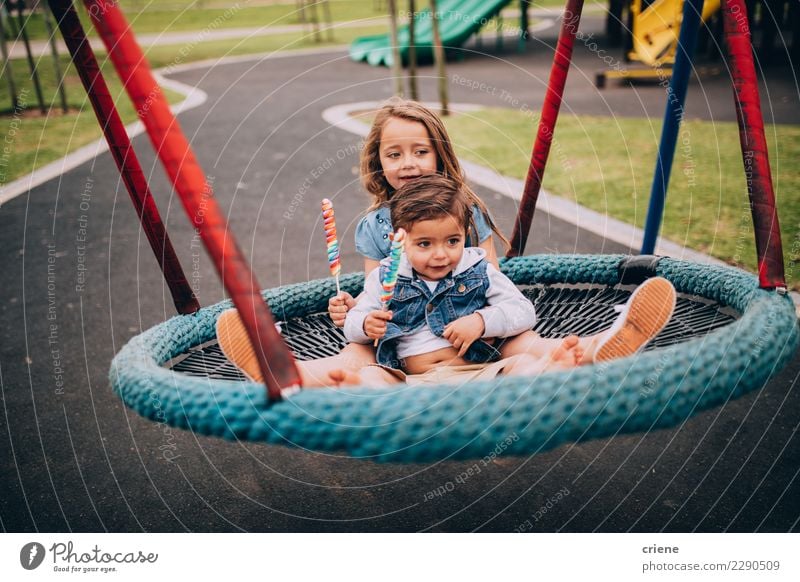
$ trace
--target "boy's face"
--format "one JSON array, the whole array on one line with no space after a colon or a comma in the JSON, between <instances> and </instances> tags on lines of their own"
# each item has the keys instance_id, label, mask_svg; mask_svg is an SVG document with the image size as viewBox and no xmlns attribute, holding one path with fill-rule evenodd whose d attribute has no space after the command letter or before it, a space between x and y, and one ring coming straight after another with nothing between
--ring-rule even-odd
<instances>
[{"instance_id":1,"label":"boy's face","mask_svg":"<svg viewBox=\"0 0 800 582\"><path fill-rule=\"evenodd\" d=\"M441 218L420 221L413 224L407 231L405 250L408 260L415 271L424 279L431 281L438 281L448 275L457 265L461 259L465 244L465 229L453 216L449 215Z\"/></svg>"}]
</instances>

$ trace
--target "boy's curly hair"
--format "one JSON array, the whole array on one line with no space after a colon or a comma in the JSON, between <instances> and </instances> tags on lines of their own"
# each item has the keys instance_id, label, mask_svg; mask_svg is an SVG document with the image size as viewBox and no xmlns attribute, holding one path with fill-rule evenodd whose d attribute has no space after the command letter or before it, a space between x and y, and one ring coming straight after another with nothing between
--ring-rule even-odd
<instances>
[{"instance_id":1,"label":"boy's curly hair","mask_svg":"<svg viewBox=\"0 0 800 582\"><path fill-rule=\"evenodd\" d=\"M423 176L402 186L394 197L389 202L392 225L395 230L402 228L410 231L417 222L442 218L451 216L463 227L465 234L474 232L472 240L476 240L476 230L473 219L472 205L465 191L457 182L442 176L432 174Z\"/></svg>"}]
</instances>

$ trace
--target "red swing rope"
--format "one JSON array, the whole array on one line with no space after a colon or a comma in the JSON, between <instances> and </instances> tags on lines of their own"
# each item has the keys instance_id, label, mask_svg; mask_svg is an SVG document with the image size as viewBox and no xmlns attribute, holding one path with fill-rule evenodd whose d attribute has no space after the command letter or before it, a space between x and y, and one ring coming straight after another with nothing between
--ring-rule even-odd
<instances>
[{"instance_id":1,"label":"red swing rope","mask_svg":"<svg viewBox=\"0 0 800 582\"><path fill-rule=\"evenodd\" d=\"M260 293L260 287L231 233L203 173L152 75L116 3L86 3L96 23L116 22L122 29L119 41L111 42L109 53L123 64L117 68L130 93L139 114L192 223L196 229L243 321L266 382L269 401L281 400L281 389L300 385L300 378L291 353L275 328L273 319ZM102 102L104 115L97 114L104 131L109 127L104 120L111 115L119 117L106 88L105 98L93 96L98 82L106 87L95 58L73 6L71 0L48 0L58 22L90 98ZM134 153L120 120L119 126L127 142L126 152ZM126 168L121 166L120 170L126 179Z\"/></svg>"},{"instance_id":2,"label":"red swing rope","mask_svg":"<svg viewBox=\"0 0 800 582\"><path fill-rule=\"evenodd\" d=\"M506 255L508 258L523 255L529 234L553 137L571 61L575 38L578 31L584 0L569 0L566 4L542 110L540 120L518 213L513 232L510 247Z\"/></svg>"},{"instance_id":3,"label":"red swing rope","mask_svg":"<svg viewBox=\"0 0 800 582\"><path fill-rule=\"evenodd\" d=\"M185 276L167 233L139 162L132 148L128 135L116 109L93 53L70 2L49 1L80 77L102 129L110 150L136 211L148 241L163 273L177 311L182 314L194 313L200 307Z\"/></svg>"},{"instance_id":4,"label":"red swing rope","mask_svg":"<svg viewBox=\"0 0 800 582\"><path fill-rule=\"evenodd\" d=\"M724 30L729 59L743 161L754 226L760 288L786 288L780 232L759 95L752 50L751 34L744 0L727 0L723 8Z\"/></svg>"},{"instance_id":5,"label":"red swing rope","mask_svg":"<svg viewBox=\"0 0 800 582\"><path fill-rule=\"evenodd\" d=\"M239 313L255 351L262 374L266 381L269 400L276 401L281 399L281 389L300 385L300 378L291 353L275 328L274 320L260 293L261 287L238 246L202 169L192 149L159 86L153 76L148 63L126 19L116 3L93 0L83 0L102 39L158 155L188 215L212 259L226 289Z\"/></svg>"}]
</instances>

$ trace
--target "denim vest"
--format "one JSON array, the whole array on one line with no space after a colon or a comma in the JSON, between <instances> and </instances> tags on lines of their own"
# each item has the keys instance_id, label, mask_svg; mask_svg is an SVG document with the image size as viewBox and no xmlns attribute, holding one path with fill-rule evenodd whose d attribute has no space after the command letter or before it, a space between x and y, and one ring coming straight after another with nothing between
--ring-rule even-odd
<instances>
[{"instance_id":1,"label":"denim vest","mask_svg":"<svg viewBox=\"0 0 800 582\"><path fill-rule=\"evenodd\" d=\"M447 324L486 306L486 292L489 286L489 279L486 272L487 264L486 260L482 260L456 276L449 276L439 281L435 291L431 292L425 282L417 278L398 276L393 297L389 305L393 315L392 321L388 322L386 333L377 345L376 358L379 364L398 369L402 367L397 355L397 342L400 337L415 331L426 324L434 335L441 337ZM468 349L464 358L473 362L483 363L499 358L499 352L485 341L478 339ZM381 265L380 280L384 279L386 267Z\"/></svg>"}]
</instances>

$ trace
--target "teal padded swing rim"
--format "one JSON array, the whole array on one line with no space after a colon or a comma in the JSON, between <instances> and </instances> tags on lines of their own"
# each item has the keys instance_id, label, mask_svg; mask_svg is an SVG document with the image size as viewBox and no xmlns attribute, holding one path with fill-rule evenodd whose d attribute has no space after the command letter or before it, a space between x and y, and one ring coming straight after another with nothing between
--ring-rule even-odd
<instances>
[{"instance_id":1,"label":"teal padded swing rim","mask_svg":"<svg viewBox=\"0 0 800 582\"><path fill-rule=\"evenodd\" d=\"M534 454L565 443L677 425L702 410L719 405L761 386L790 359L798 344L798 324L791 298L759 288L757 278L734 268L704 265L666 258L658 264L657 274L668 278L680 292L715 300L742 313L742 318L703 337L612 362L532 377L501 377L489 382L419 388L401 385L384 388L307 389L270 406L263 384L186 376L162 367L163 363L214 337L216 316L232 304L226 300L192 314L175 317L132 338L111 362L111 385L127 405L149 420L213 436L295 446L315 451L336 452L383 461L423 461L485 457L494 454ZM613 285L619 282L620 255L535 255L502 260L502 270L517 284L592 284ZM263 294L277 320L298 317L325 310L335 288L332 278L265 290ZM342 288L353 294L360 292L364 274L349 274L341 279Z\"/></svg>"}]
</instances>

